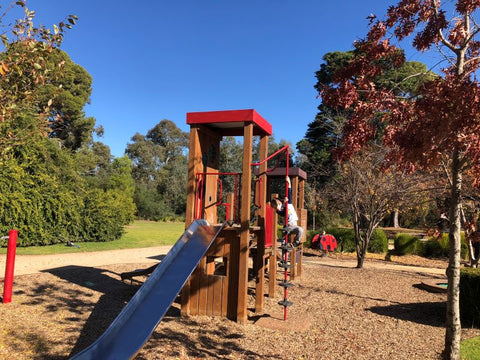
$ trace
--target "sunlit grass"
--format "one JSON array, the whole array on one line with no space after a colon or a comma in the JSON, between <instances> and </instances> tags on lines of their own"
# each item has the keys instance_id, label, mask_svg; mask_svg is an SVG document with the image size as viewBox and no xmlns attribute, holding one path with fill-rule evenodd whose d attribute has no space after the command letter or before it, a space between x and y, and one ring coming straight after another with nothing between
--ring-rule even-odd
<instances>
[{"instance_id":1,"label":"sunlit grass","mask_svg":"<svg viewBox=\"0 0 480 360\"><path fill-rule=\"evenodd\" d=\"M136 248L140 248L167 245L173 245L180 237L184 230L184 222L161 222L143 221L139 220L126 227L126 233L118 240L107 242L82 242L74 243L81 248L69 247L64 244L60 244L45 246L17 247L17 255L37 255L56 254L78 252L91 252L121 249ZM1 248L0 253L6 254L6 248Z\"/></svg>"},{"instance_id":2,"label":"sunlit grass","mask_svg":"<svg viewBox=\"0 0 480 360\"><path fill-rule=\"evenodd\" d=\"M460 353L461 351L461 359L464 360L480 360L480 337L476 337L474 338L468 339L461 342Z\"/></svg>"}]
</instances>

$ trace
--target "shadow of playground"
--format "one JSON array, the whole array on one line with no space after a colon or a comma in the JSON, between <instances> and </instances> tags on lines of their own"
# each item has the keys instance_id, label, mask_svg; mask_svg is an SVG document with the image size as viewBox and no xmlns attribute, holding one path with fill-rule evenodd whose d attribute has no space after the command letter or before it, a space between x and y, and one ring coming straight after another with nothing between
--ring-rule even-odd
<instances>
[{"instance_id":1,"label":"shadow of playground","mask_svg":"<svg viewBox=\"0 0 480 360\"><path fill-rule=\"evenodd\" d=\"M72 296L63 298L63 302L73 313L80 312L92 311L91 312L82 329L71 352L70 356L77 353L91 344L105 331L121 310L138 289L138 286L131 286L120 281L120 275L105 269L79 266L66 266L44 271L76 285L94 290L101 293L100 299L95 303L88 302L88 298L84 296ZM70 321L83 321L79 318L71 318ZM109 275L114 274L118 280Z\"/></svg>"},{"instance_id":2,"label":"shadow of playground","mask_svg":"<svg viewBox=\"0 0 480 360\"><path fill-rule=\"evenodd\" d=\"M445 324L446 302L424 302L422 303L414 303L398 304L386 306L376 306L366 309L379 315L391 317L406 321L437 327L443 327Z\"/></svg>"},{"instance_id":3,"label":"shadow of playground","mask_svg":"<svg viewBox=\"0 0 480 360\"><path fill-rule=\"evenodd\" d=\"M68 357L73 356L95 342L104 332L139 288L139 286L132 286L120 281L120 275L106 269L76 266L65 266L44 271L78 286L70 288L58 288L56 292L57 302L47 310L52 312L67 307L73 314L78 313L78 317L72 316L66 321L83 322L82 313L90 312ZM156 331L144 347L149 352L155 353L155 347L169 344L168 348L171 353L166 356L174 356L180 347L192 357L222 357L235 353L248 354L253 357L260 356L243 348L234 340L244 336L236 333L226 328L221 329L213 328L205 331L205 327L191 318L181 318L179 302L174 302L162 320L167 326ZM170 321L180 322L182 328L191 327L201 329L198 336L189 336L187 331L177 331L178 326L167 327ZM90 292L81 291L83 287L102 293L97 303L89 300ZM52 356L38 354L37 359L53 359ZM40 293L44 291L38 286L33 293ZM218 338L223 338L222 342L218 343ZM142 359L142 355L138 355L137 359ZM77 332L73 331L72 335Z\"/></svg>"}]
</instances>

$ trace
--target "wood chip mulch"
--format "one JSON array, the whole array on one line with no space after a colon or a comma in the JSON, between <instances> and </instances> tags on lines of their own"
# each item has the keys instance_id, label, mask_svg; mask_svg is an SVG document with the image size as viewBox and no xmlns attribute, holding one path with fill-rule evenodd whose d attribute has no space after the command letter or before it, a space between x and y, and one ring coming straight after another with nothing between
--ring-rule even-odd
<instances>
[{"instance_id":1,"label":"wood chip mulch","mask_svg":"<svg viewBox=\"0 0 480 360\"><path fill-rule=\"evenodd\" d=\"M142 350L137 354L136 359L199 359L203 358L252 359L440 359L444 344L445 294L430 293L417 286L424 280L433 276L414 272L369 268L366 261L364 269L356 269L343 264L339 258L334 267L312 252L305 263L302 277L294 280L295 286L289 289L288 298L294 304L288 309L289 325L276 328L260 326L263 319L277 321L282 315L282 309L277 303L282 297L282 289L278 288L277 299L265 298L265 311L259 315L250 311L248 324L241 325L226 319L207 317L181 317L178 302L174 304ZM65 359L83 349L101 335L138 288L121 282L119 273L140 268L141 264L120 264L100 268L78 267L63 267L40 274L18 276L15 281L12 303L0 305L0 359ZM480 329L463 329L463 338L480 336ZM249 300L253 308L253 295ZM283 274L277 273L277 281Z\"/></svg>"}]
</instances>

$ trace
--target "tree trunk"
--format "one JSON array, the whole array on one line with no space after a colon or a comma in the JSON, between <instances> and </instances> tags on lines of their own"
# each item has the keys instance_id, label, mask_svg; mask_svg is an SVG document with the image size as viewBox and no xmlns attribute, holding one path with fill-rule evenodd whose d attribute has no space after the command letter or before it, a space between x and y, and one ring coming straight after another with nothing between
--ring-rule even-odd
<instances>
[{"instance_id":1,"label":"tree trunk","mask_svg":"<svg viewBox=\"0 0 480 360\"><path fill-rule=\"evenodd\" d=\"M356 268L359 269L363 268L364 258L365 260L365 255L364 253L360 254L357 253L357 264Z\"/></svg>"},{"instance_id":2,"label":"tree trunk","mask_svg":"<svg viewBox=\"0 0 480 360\"><path fill-rule=\"evenodd\" d=\"M398 228L400 227L399 224L399 214L398 210L394 210L393 215L392 213L393 219L393 226L394 228Z\"/></svg>"},{"instance_id":3,"label":"tree trunk","mask_svg":"<svg viewBox=\"0 0 480 360\"><path fill-rule=\"evenodd\" d=\"M461 330L459 302L460 288L460 251L461 247L460 232L461 191L462 181L462 176L460 166L459 154L456 150L453 157L452 170L452 181L451 194L450 215L449 242L450 246L449 253L449 264L447 270L448 284L447 303L446 324L445 347L445 358L449 360L455 360L460 359L460 344Z\"/></svg>"},{"instance_id":4,"label":"tree trunk","mask_svg":"<svg viewBox=\"0 0 480 360\"><path fill-rule=\"evenodd\" d=\"M363 242L361 237L360 214L357 204L353 201L353 221L352 219L354 229L357 259L357 264L356 268L362 269L365 256L365 251L363 251Z\"/></svg>"}]
</instances>

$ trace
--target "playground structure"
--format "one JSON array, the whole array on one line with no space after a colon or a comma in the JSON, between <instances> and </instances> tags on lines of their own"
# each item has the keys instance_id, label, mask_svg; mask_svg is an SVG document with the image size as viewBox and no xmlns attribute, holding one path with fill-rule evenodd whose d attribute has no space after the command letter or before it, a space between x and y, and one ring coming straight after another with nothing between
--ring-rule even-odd
<instances>
[{"instance_id":1,"label":"playground structure","mask_svg":"<svg viewBox=\"0 0 480 360\"><path fill-rule=\"evenodd\" d=\"M76 355L71 359L107 359L132 358L146 342L181 290L181 311L183 315L200 315L223 316L243 324L247 322L247 300L249 265L249 257L253 257L252 270L255 281L255 312L262 311L264 303L266 266L268 262L269 283L268 296L275 296L277 257L280 257L280 266L284 268L284 279L280 284L284 289L284 299L278 303L284 307L284 320L286 320L287 308L291 304L287 299L288 277L301 276L302 246L295 248L287 244L288 234L283 237L281 257L277 252L277 215L274 208L267 203L267 194L272 197L269 184L276 177L292 176L292 200L297 209L300 225L306 228L306 212L303 208L305 174L299 169L290 170L288 161L285 168L267 169L267 161L283 153L288 160L288 146L268 156L268 137L271 133L271 125L253 110L187 113L187 123L191 125L186 218L186 230L159 265L151 267L140 273L144 275L152 273L100 338L91 345ZM219 171L219 153L222 136L244 136L242 173L221 173ZM234 191L223 199L223 185L220 175L234 177ZM252 163L253 135L260 135L259 152L259 162ZM252 179L254 166L258 167L254 184L254 200L252 205ZM138 271L122 274L122 280L136 276ZM219 208L225 209L223 223L219 224ZM253 221L250 213L254 209Z\"/></svg>"},{"instance_id":2,"label":"playground structure","mask_svg":"<svg viewBox=\"0 0 480 360\"><path fill-rule=\"evenodd\" d=\"M300 225L306 228L306 211L304 207L304 182L307 175L299 169L290 170L286 161L286 168L267 169L267 161L276 157L288 159L288 147L283 148L268 157L268 139L272 132L272 126L254 110L231 110L229 111L197 112L187 114L187 122L190 126L190 144L187 192L186 226L199 217L205 219L213 225L219 222L219 208L224 208L226 219L235 223L222 230L182 290L182 315L195 315L223 316L240 323L247 323L247 300L249 265L249 258L252 257L252 269L255 280L255 312L261 312L264 306L265 282L265 273L268 269L269 281L268 296L274 297L275 292L276 257L276 240L277 218L274 210L267 201L267 196L272 196L270 184L275 177L285 179L286 174L292 177L292 189L293 203L299 215ZM243 160L241 173L221 173L219 164L220 144L223 136L243 136ZM290 276L301 276L302 245L295 249L285 243L280 264L285 270L285 280L279 284L285 288L284 308L291 304L286 301L286 289L290 285L287 280L287 270L292 269ZM235 187L233 193L226 195L226 201L223 200L221 176L234 176ZM258 162L252 163L253 143L253 135L259 136ZM252 186L252 175L256 176Z\"/></svg>"}]
</instances>

